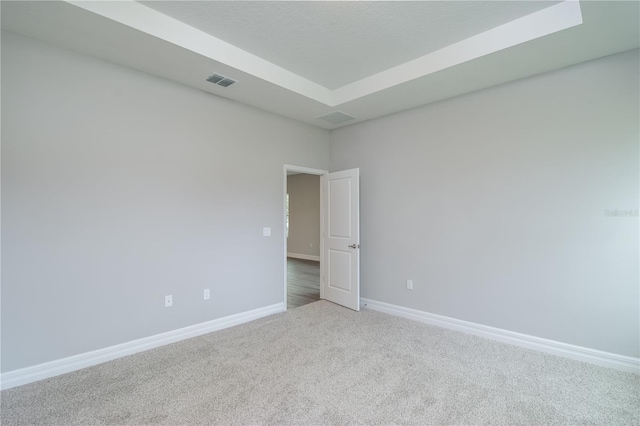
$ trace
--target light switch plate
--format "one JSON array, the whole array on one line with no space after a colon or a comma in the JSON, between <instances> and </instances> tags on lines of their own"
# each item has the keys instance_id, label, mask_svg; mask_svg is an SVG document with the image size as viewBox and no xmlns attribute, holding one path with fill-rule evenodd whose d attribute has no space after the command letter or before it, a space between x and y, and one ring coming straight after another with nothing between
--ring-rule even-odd
<instances>
[{"instance_id":1,"label":"light switch plate","mask_svg":"<svg viewBox=\"0 0 640 426\"><path fill-rule=\"evenodd\" d=\"M271 228L269 227L264 227L263 230L263 236L267 237L271 235Z\"/></svg>"}]
</instances>

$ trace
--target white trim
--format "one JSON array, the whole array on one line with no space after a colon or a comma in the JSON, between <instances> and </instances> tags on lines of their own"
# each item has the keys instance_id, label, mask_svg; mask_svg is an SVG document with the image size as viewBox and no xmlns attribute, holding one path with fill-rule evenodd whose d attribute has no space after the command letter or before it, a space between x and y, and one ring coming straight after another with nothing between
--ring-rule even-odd
<instances>
[{"instance_id":1,"label":"white trim","mask_svg":"<svg viewBox=\"0 0 640 426\"><path fill-rule=\"evenodd\" d=\"M171 17L132 0L107 1L103 2L64 0L68 3L151 36L175 45L209 59L254 76L326 105L332 105L332 91L321 85L275 64Z\"/></svg>"},{"instance_id":2,"label":"white trim","mask_svg":"<svg viewBox=\"0 0 640 426\"><path fill-rule=\"evenodd\" d=\"M282 212L283 228L283 251L284 255L283 264L284 277L283 296L284 310L287 311L287 258L289 254L287 251L286 206L287 184L287 172L291 171L305 174L318 175L322 177L328 173L328 171L324 170L286 164L283 164L283 187L282 204L283 208ZM322 283L324 279L323 268L324 261L322 258L323 248L324 222L324 202L325 204L321 183L320 188L320 249L321 255L319 260L320 262L320 282ZM321 285L320 290L320 298L323 299L323 290Z\"/></svg>"},{"instance_id":3,"label":"white trim","mask_svg":"<svg viewBox=\"0 0 640 426\"><path fill-rule=\"evenodd\" d=\"M305 260L318 261L320 261L320 256L302 254L296 253L292 253L288 252L286 257L300 259Z\"/></svg>"},{"instance_id":4,"label":"white trim","mask_svg":"<svg viewBox=\"0 0 640 426\"><path fill-rule=\"evenodd\" d=\"M284 164L285 177L287 171L291 171L303 174L319 175L323 175L329 172L325 170L324 170L305 167L292 165Z\"/></svg>"},{"instance_id":5,"label":"white trim","mask_svg":"<svg viewBox=\"0 0 640 426\"><path fill-rule=\"evenodd\" d=\"M589 363L631 373L640 374L640 358L630 357L555 341L474 323L404 307L368 299L361 297L361 305L373 310L426 323L437 326L467 333L518 346Z\"/></svg>"},{"instance_id":6,"label":"white trim","mask_svg":"<svg viewBox=\"0 0 640 426\"><path fill-rule=\"evenodd\" d=\"M534 12L467 38L420 57L358 80L333 90L246 51L133 0L107 1L84 1L64 0L70 4L205 57L209 59L254 76L330 107L336 107L384 90L487 55L579 25L583 23L580 2L575 0L567 0Z\"/></svg>"},{"instance_id":7,"label":"white trim","mask_svg":"<svg viewBox=\"0 0 640 426\"><path fill-rule=\"evenodd\" d=\"M0 374L0 389L7 389L99 364L115 359L165 345L248 322L263 317L282 312L286 309L282 303L272 305L236 314L152 336L131 341L101 349L72 356Z\"/></svg>"},{"instance_id":8,"label":"white trim","mask_svg":"<svg viewBox=\"0 0 640 426\"><path fill-rule=\"evenodd\" d=\"M566 0L477 34L417 58L363 78L331 91L332 106L343 105L406 82L413 81L428 75L480 58L486 57L491 54L570 28L583 24L580 2L575 0Z\"/></svg>"}]
</instances>

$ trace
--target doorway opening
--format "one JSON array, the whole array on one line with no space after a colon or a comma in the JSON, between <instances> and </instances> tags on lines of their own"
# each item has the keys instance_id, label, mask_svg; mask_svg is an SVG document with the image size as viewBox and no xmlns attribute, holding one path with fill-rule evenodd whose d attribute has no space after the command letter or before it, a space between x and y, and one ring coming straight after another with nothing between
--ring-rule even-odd
<instances>
[{"instance_id":1,"label":"doorway opening","mask_svg":"<svg viewBox=\"0 0 640 426\"><path fill-rule=\"evenodd\" d=\"M323 223L321 185L321 177L327 171L296 166L284 165L284 253L285 257L284 272L284 299L285 309L293 308L317 301L321 299L322 257L322 240L321 236Z\"/></svg>"}]
</instances>

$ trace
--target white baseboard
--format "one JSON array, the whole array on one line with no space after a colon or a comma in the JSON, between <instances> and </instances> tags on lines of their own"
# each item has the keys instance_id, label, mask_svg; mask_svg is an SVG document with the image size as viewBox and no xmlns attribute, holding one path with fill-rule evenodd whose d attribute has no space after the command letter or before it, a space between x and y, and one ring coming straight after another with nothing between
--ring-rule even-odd
<instances>
[{"instance_id":1,"label":"white baseboard","mask_svg":"<svg viewBox=\"0 0 640 426\"><path fill-rule=\"evenodd\" d=\"M0 389L7 389L102 363L118 358L155 348L168 344L227 328L277 313L284 312L284 302L241 313L236 314L194 325L117 345L60 359L29 367L0 374Z\"/></svg>"},{"instance_id":2,"label":"white baseboard","mask_svg":"<svg viewBox=\"0 0 640 426\"><path fill-rule=\"evenodd\" d=\"M630 357L578 346L528 335L492 327L465 321L404 307L368 299L361 298L361 305L365 306L370 309L418 321L437 326L467 333L547 353L631 373L640 374L640 358Z\"/></svg>"},{"instance_id":3,"label":"white baseboard","mask_svg":"<svg viewBox=\"0 0 640 426\"><path fill-rule=\"evenodd\" d=\"M308 255L304 254L292 253L287 253L287 257L301 259L305 260L320 261L320 256Z\"/></svg>"}]
</instances>

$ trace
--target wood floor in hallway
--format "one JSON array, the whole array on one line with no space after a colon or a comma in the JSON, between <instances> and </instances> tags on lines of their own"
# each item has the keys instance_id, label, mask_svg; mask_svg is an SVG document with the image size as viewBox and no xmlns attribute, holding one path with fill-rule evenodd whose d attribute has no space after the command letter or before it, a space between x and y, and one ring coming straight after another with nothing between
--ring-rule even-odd
<instances>
[{"instance_id":1,"label":"wood floor in hallway","mask_svg":"<svg viewBox=\"0 0 640 426\"><path fill-rule=\"evenodd\" d=\"M320 300L319 294L320 286L320 273L319 262L292 258L287 258L287 308L290 309Z\"/></svg>"}]
</instances>

